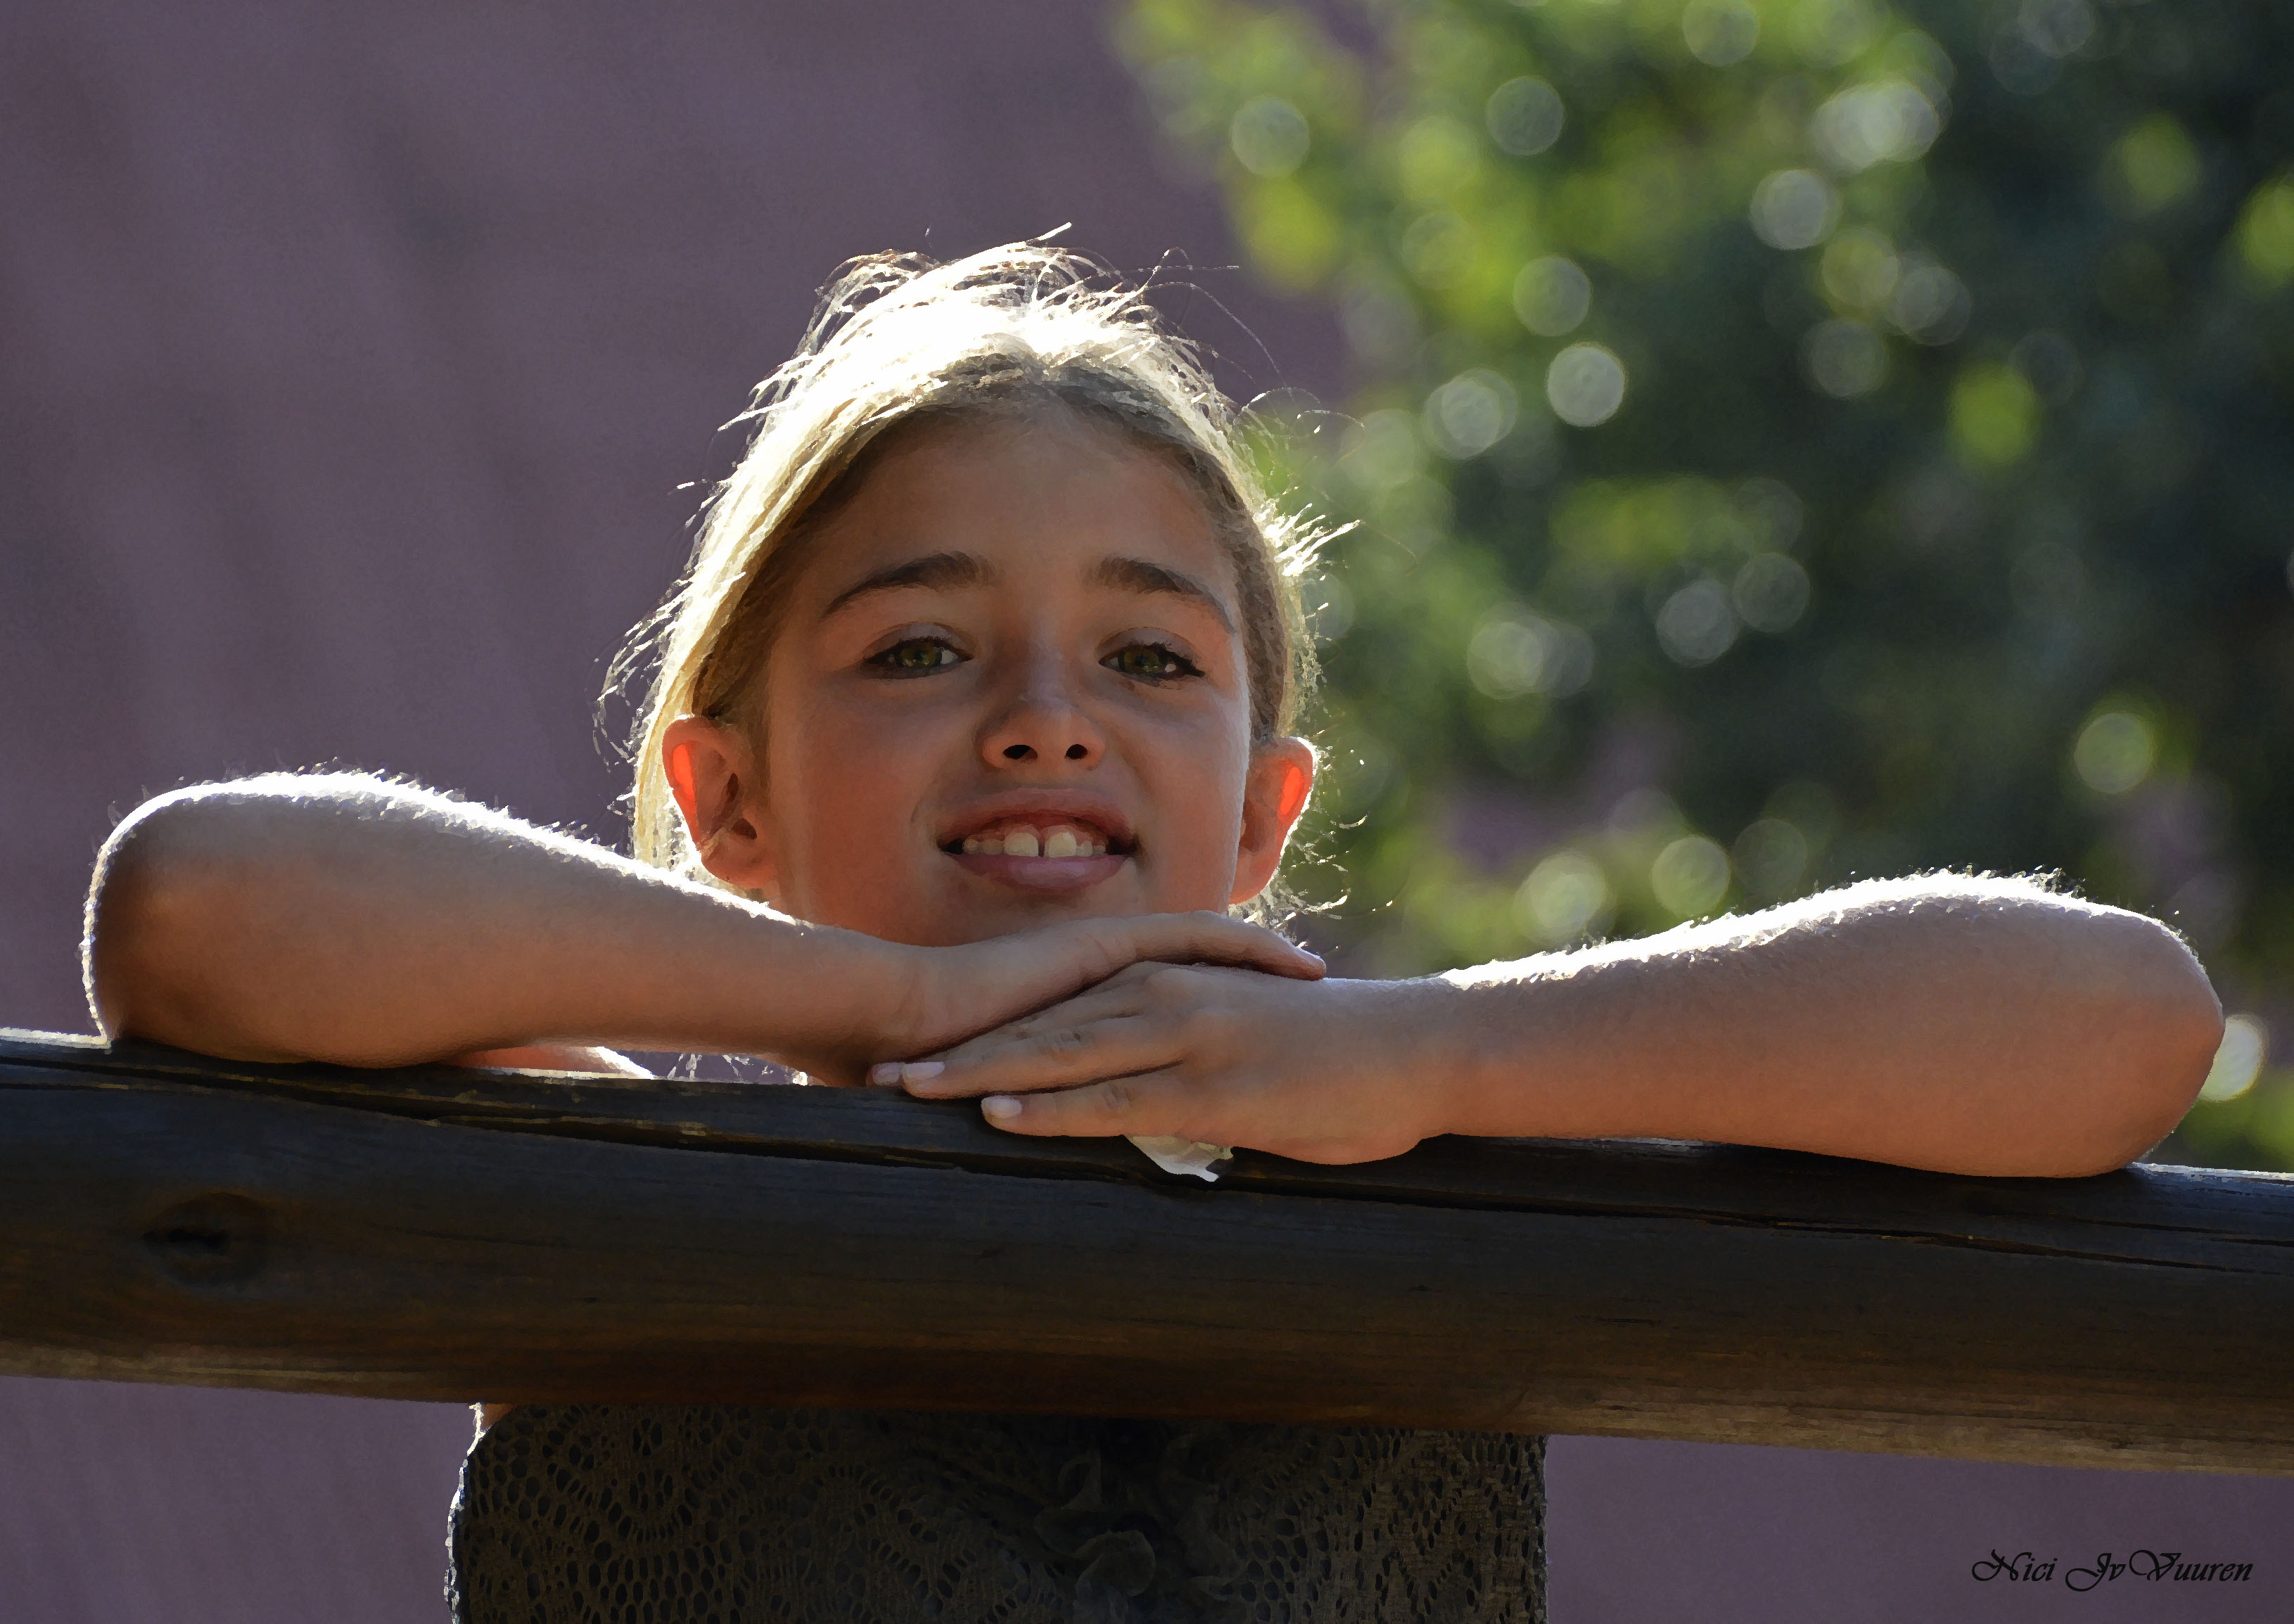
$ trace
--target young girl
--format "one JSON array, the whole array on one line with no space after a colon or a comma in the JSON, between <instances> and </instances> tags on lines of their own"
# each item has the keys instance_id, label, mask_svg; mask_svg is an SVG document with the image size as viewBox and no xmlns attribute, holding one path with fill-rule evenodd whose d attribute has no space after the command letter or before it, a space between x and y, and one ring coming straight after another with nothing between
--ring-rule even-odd
<instances>
[{"instance_id":1,"label":"young girl","mask_svg":"<svg viewBox=\"0 0 2294 1624\"><path fill-rule=\"evenodd\" d=\"M688 572L654 628L660 657L637 752L633 859L458 801L374 778L276 775L160 796L123 823L100 857L88 913L88 990L102 1027L236 1058L385 1065L435 1060L626 1068L605 1044L771 1056L822 1081L968 1100L1014 1133L1167 1135L1333 1163L1392 1156L1431 1134L1656 1135L1781 1147L1973 1173L2078 1175L2119 1166L2164 1135L2192 1099L2219 1039L2219 1006L2192 954L2161 925L2015 880L1943 876L1862 883L1758 914L1403 983L1326 978L1314 956L1226 913L1264 895L1311 792L1315 752L1292 731L1308 664L1293 587L1308 540L1259 491L1208 378L1142 303L1071 256L1030 244L939 266L891 257L860 262L834 286L800 353L761 391L754 444L712 504Z\"/></svg>"},{"instance_id":2,"label":"young girl","mask_svg":"<svg viewBox=\"0 0 2294 1624\"><path fill-rule=\"evenodd\" d=\"M2018 881L1946 876L1868 884L1657 937L1391 984L1325 978L1314 956L1226 913L1265 894L1310 793L1316 757L1292 730L1307 662L1292 583L1306 542L1257 488L1209 380L1140 303L1049 248L1018 246L948 265L865 261L836 284L801 352L763 391L754 445L712 503L689 571L656 626L661 658L636 754L635 859L379 779L280 775L164 795L124 822L100 857L88 916L89 992L103 1028L251 1060L626 1066L598 1043L768 1055L825 1081L966 1099L1013 1133L1159 1135L1333 1162L1395 1156L1429 1134L1653 1135L1742 1141L1981 1173L2083 1174L2119 1165L2165 1133L2191 1100L2219 1040L2218 1006L2192 955L2158 923ZM453 1536L455 1618L758 1616L816 1618L1542 1617L1539 1440L1380 1430L605 1407L524 1409L484 1435L467 1463Z\"/></svg>"}]
</instances>

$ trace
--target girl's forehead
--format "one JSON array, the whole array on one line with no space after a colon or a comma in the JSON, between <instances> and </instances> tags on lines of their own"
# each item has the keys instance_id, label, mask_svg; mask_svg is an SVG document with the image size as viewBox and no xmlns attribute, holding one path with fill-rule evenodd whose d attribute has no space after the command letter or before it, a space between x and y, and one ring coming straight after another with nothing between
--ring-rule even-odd
<instances>
[{"instance_id":1,"label":"girl's forehead","mask_svg":"<svg viewBox=\"0 0 2294 1624\"><path fill-rule=\"evenodd\" d=\"M1232 610L1235 570L1203 498L1173 459L1120 432L1064 410L1046 410L1019 418L931 423L905 432L872 461L858 485L816 531L799 595L823 609L856 582L908 558L961 553L1023 583L1029 572L1091 573L1110 557L1135 557L1203 579Z\"/></svg>"}]
</instances>

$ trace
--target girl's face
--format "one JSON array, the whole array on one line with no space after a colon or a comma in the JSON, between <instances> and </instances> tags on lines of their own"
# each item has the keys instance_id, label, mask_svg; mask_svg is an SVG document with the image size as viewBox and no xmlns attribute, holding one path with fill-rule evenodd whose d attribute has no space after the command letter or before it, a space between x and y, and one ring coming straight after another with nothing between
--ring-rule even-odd
<instances>
[{"instance_id":1,"label":"girl's face","mask_svg":"<svg viewBox=\"0 0 2294 1624\"><path fill-rule=\"evenodd\" d=\"M934 426L899 442L810 539L744 727L682 718L664 740L670 780L712 872L800 917L917 945L953 945L1074 917L1219 908L1263 889L1307 795L1314 759L1296 738L1254 743L1235 570L1186 477L1113 431L1059 411L1017 421Z\"/></svg>"}]
</instances>

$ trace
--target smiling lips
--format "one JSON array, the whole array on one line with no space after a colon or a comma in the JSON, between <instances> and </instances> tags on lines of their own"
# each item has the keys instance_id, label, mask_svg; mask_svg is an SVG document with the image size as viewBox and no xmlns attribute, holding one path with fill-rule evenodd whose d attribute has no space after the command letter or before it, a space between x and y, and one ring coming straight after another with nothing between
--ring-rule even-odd
<instances>
[{"instance_id":1,"label":"smiling lips","mask_svg":"<svg viewBox=\"0 0 2294 1624\"><path fill-rule=\"evenodd\" d=\"M1129 850L1106 830L1068 816L1041 816L998 819L944 848L966 871L1021 890L1034 892L1077 892L1117 874L1129 859Z\"/></svg>"},{"instance_id":2,"label":"smiling lips","mask_svg":"<svg viewBox=\"0 0 2294 1624\"><path fill-rule=\"evenodd\" d=\"M1015 820L989 827L964 839L961 846L965 854L1033 858L1066 859L1104 857L1110 846L1102 832L1090 826L1063 820L1045 824Z\"/></svg>"}]
</instances>

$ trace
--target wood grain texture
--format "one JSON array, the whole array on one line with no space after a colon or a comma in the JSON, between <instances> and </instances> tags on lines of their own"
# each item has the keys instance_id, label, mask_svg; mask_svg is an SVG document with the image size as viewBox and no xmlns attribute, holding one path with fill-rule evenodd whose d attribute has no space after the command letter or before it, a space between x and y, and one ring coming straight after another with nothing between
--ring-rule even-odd
<instances>
[{"instance_id":1,"label":"wood grain texture","mask_svg":"<svg viewBox=\"0 0 2294 1624\"><path fill-rule=\"evenodd\" d=\"M171 1051L0 1034L0 1371L443 1400L739 1402L1217 1418L1668 1437L2127 1467L2294 1473L2294 1178L2148 1166L2083 1181L1964 1179L1798 1155L1663 1142L1435 1141L1392 1162L1327 1169L1244 1153L1217 1186L1163 1176L1120 1141L1015 1140L984 1125L972 1108L861 1092L426 1068L384 1072L226 1064Z\"/></svg>"}]
</instances>

